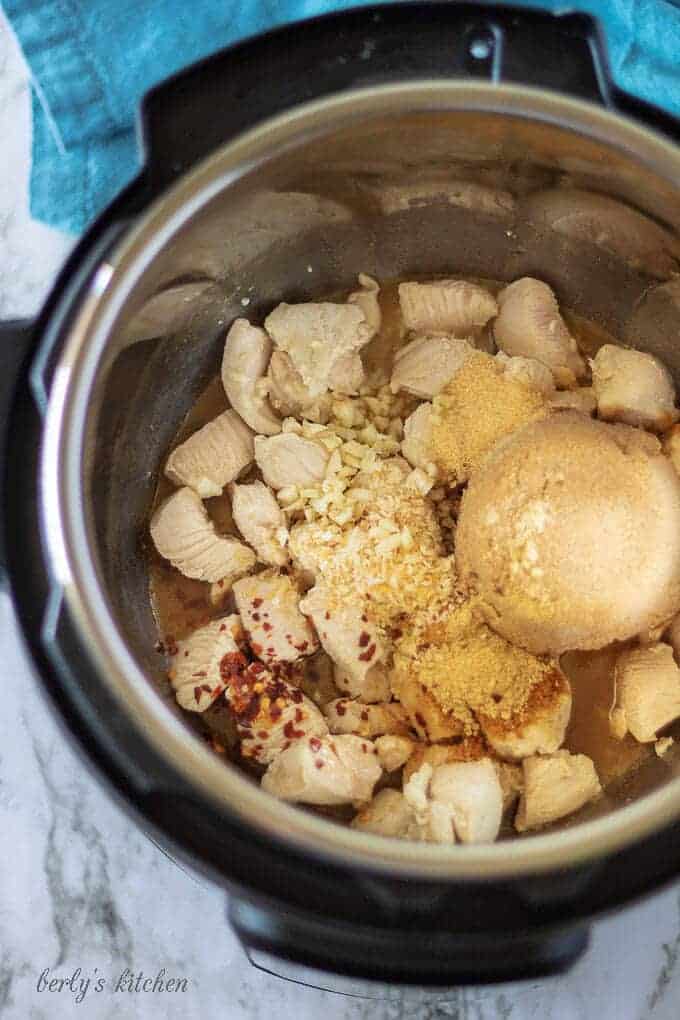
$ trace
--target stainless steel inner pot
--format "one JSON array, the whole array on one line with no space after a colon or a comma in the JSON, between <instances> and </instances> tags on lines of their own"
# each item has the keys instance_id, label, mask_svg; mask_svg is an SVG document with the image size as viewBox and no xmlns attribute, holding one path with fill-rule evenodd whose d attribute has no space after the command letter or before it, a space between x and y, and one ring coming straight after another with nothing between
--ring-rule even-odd
<instances>
[{"instance_id":1,"label":"stainless steel inner pot","mask_svg":"<svg viewBox=\"0 0 680 1020\"><path fill-rule=\"evenodd\" d=\"M41 467L41 518L48 553L70 609L106 684L124 704L132 726L167 757L193 785L249 825L318 854L394 873L452 878L520 875L563 866L614 850L680 817L680 754L650 762L615 800L609 796L554 831L488 846L449 848L383 839L355 832L267 796L237 768L226 767L195 734L168 694L149 601L145 558L146 524L158 472L171 439L202 388L217 371L226 327L241 314L259 323L276 302L309 300L352 285L359 269L384 279L413 274L470 274L504 280L535 274L551 283L563 303L600 324L620 339L660 355L680 382L680 288L638 270L592 242L575 241L531 221L525 212L526 196L543 187L583 187L617 197L680 232L680 149L644 128L586 103L535 89L479 83L424 81L369 87L303 106L262 124L222 148L163 195L121 239L95 274L59 355L50 394ZM445 179L467 180L507 189L517 197L516 212L500 215L452 204L434 193L411 207L399 198L399 188Z\"/></svg>"}]
</instances>

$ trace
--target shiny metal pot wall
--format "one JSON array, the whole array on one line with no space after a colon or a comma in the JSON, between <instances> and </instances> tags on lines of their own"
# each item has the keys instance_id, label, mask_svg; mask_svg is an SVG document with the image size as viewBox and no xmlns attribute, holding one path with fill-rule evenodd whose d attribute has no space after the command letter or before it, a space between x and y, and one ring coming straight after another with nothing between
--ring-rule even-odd
<instances>
[{"instance_id":1,"label":"shiny metal pot wall","mask_svg":"<svg viewBox=\"0 0 680 1020\"><path fill-rule=\"evenodd\" d=\"M78 295L58 324L53 311L42 322L58 339L32 367L33 394L46 405L40 471L39 513L50 580L41 638L54 665L61 627L68 631L117 720L121 757L128 728L138 744L182 781L183 797L197 800L266 842L367 873L431 880L502 880L548 872L611 854L680 818L680 761L651 763L626 790L626 804L605 799L559 831L489 846L445 847L385 840L338 826L267 796L241 772L219 761L179 714L164 689L162 658L157 654L143 552L148 514L163 453L199 392L218 368L225 329L238 314L260 321L278 300L301 301L351 286L359 269L383 279L418 274L464 273L502 280L537 274L555 287L561 301L624 340L659 354L680 379L680 292L670 280L680 242L641 257L635 248L615 254L593 239L576 239L548 225L536 211L535 194L549 188L584 188L615 197L680 233L680 149L666 137L604 108L548 90L467 78L452 80L423 73L370 82L371 60L363 81L314 101L290 103L290 108L245 130L184 174L179 143L176 174L171 151L155 168L163 186L153 202L124 224L113 240L103 231L86 279L68 278ZM499 78L493 48L500 38L493 18L484 13L489 76ZM180 78L173 94L179 122L187 129L187 90ZM479 42L479 8L464 39ZM106 729L106 711L100 706L86 717ZM147 113L147 135L153 148L153 98ZM191 853L192 833L175 837ZM273 108L287 107L285 94Z\"/></svg>"}]
</instances>

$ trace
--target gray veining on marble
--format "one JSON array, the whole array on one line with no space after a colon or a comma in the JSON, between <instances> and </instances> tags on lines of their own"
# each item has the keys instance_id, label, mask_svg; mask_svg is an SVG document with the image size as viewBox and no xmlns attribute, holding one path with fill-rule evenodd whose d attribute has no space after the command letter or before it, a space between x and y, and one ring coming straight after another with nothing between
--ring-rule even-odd
<instances>
[{"instance_id":1,"label":"gray veining on marble","mask_svg":"<svg viewBox=\"0 0 680 1020\"><path fill-rule=\"evenodd\" d=\"M2 654L0 732L0 1019L5 1020L206 1020L217 1017L232 1020L408 1020L680 1020L680 885L596 925L588 953L569 975L541 983L452 992L449 1002L433 1006L351 1000L285 983L251 968L225 923L222 893L176 866L124 816L72 750L43 701L20 648L9 600L0 595L0 650ZM26 70L5 21L0 17L0 316L28 314L36 309L69 245L69 240L29 220L26 200L29 142L29 106ZM164 979L186 980L186 991L127 991L140 972L151 982L164 970ZM48 979L74 977L74 990L38 991L39 975L49 967Z\"/></svg>"}]
</instances>

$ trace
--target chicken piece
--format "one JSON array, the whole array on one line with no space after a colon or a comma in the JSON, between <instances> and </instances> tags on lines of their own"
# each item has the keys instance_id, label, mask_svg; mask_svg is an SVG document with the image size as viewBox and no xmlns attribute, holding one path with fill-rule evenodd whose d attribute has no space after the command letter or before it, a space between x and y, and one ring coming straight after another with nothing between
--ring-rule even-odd
<instances>
[{"instance_id":1,"label":"chicken piece","mask_svg":"<svg viewBox=\"0 0 680 1020\"><path fill-rule=\"evenodd\" d=\"M385 772L393 772L402 767L411 756L416 745L413 740L405 736L389 734L389 735L378 736L374 742L380 763Z\"/></svg>"},{"instance_id":2,"label":"chicken piece","mask_svg":"<svg viewBox=\"0 0 680 1020\"><path fill-rule=\"evenodd\" d=\"M353 699L337 698L325 705L323 711L331 733L353 733L359 736L371 738L387 734L396 735L404 735L410 733L406 715L399 702L387 702L372 704L366 704Z\"/></svg>"},{"instance_id":3,"label":"chicken piece","mask_svg":"<svg viewBox=\"0 0 680 1020\"><path fill-rule=\"evenodd\" d=\"M274 436L281 431L281 422L274 413L266 397L266 376L271 350L271 341L263 329L253 326L245 319L236 319L231 327L226 339L221 369L221 376L224 389L232 407L255 433Z\"/></svg>"},{"instance_id":4,"label":"chicken piece","mask_svg":"<svg viewBox=\"0 0 680 1020\"><path fill-rule=\"evenodd\" d=\"M411 726L421 740L432 743L460 736L463 730L462 723L452 715L444 712L434 698L418 680L410 675L392 676L393 693L401 703L408 716Z\"/></svg>"},{"instance_id":5,"label":"chicken piece","mask_svg":"<svg viewBox=\"0 0 680 1020\"><path fill-rule=\"evenodd\" d=\"M375 749L370 741L351 735L328 737L313 737L295 742L274 759L262 779L261 785L264 790L284 800L319 805L362 804L370 800L374 787L382 773Z\"/></svg>"},{"instance_id":6,"label":"chicken piece","mask_svg":"<svg viewBox=\"0 0 680 1020\"><path fill-rule=\"evenodd\" d=\"M552 396L555 391L555 382L551 370L544 364L534 358L518 356L510 358L505 352L501 351L495 355L496 362L502 366L503 374L509 378L516 380L546 396Z\"/></svg>"},{"instance_id":7,"label":"chicken piece","mask_svg":"<svg viewBox=\"0 0 680 1020\"><path fill-rule=\"evenodd\" d=\"M274 351L271 356L267 375L269 398L274 408L285 417L293 416L297 418L302 418L319 423L326 423L330 416L332 399L328 393L317 397L311 397L300 375L286 352Z\"/></svg>"},{"instance_id":8,"label":"chicken piece","mask_svg":"<svg viewBox=\"0 0 680 1020\"><path fill-rule=\"evenodd\" d=\"M185 710L202 713L225 691L226 683L222 668L226 656L240 656L237 640L243 636L239 616L233 615L214 620L190 634L187 638L178 642L168 674L179 705Z\"/></svg>"},{"instance_id":9,"label":"chicken piece","mask_svg":"<svg viewBox=\"0 0 680 1020\"><path fill-rule=\"evenodd\" d=\"M573 410L590 416L594 415L597 408L597 401L592 387L579 387L575 389L556 392L550 395L548 405L551 410Z\"/></svg>"},{"instance_id":10,"label":"chicken piece","mask_svg":"<svg viewBox=\"0 0 680 1020\"><path fill-rule=\"evenodd\" d=\"M543 282L526 276L518 280L503 289L498 296L499 312L493 326L495 340L499 349L508 355L532 358L546 365L552 372L556 383L559 387L570 388L586 373L586 365L578 351L577 345L560 314L556 298L551 288Z\"/></svg>"},{"instance_id":11,"label":"chicken piece","mask_svg":"<svg viewBox=\"0 0 680 1020\"><path fill-rule=\"evenodd\" d=\"M422 403L416 409L406 420L404 424L404 435L401 445L401 452L408 462L415 468L428 469L432 463L431 425L432 403Z\"/></svg>"},{"instance_id":12,"label":"chicken piece","mask_svg":"<svg viewBox=\"0 0 680 1020\"><path fill-rule=\"evenodd\" d=\"M494 297L485 289L468 281L447 279L425 283L411 282L401 283L398 288L400 307L405 329L417 333L444 332L456 337L468 337L477 329L485 326L487 322L497 314L498 309Z\"/></svg>"},{"instance_id":13,"label":"chicken piece","mask_svg":"<svg viewBox=\"0 0 680 1020\"><path fill-rule=\"evenodd\" d=\"M574 812L601 793L601 786L593 762L589 757L579 754L573 755L563 749L550 756L534 756L523 760L523 777L524 785L514 823L518 833L544 826Z\"/></svg>"},{"instance_id":14,"label":"chicken piece","mask_svg":"<svg viewBox=\"0 0 680 1020\"><path fill-rule=\"evenodd\" d=\"M277 349L288 354L312 398L321 396L328 390L331 371L337 361L347 355L354 354L368 342L373 334L361 308L356 304L310 303L291 305L280 303L265 320L265 329L272 339Z\"/></svg>"},{"instance_id":15,"label":"chicken piece","mask_svg":"<svg viewBox=\"0 0 680 1020\"><path fill-rule=\"evenodd\" d=\"M502 793L503 805L503 813L506 814L514 807L522 793L524 784L523 771L521 764L515 764L503 761L494 761L497 772Z\"/></svg>"},{"instance_id":16,"label":"chicken piece","mask_svg":"<svg viewBox=\"0 0 680 1020\"><path fill-rule=\"evenodd\" d=\"M229 409L192 434L189 438L174 449L168 458L165 468L165 476L176 485L190 487L203 499L220 495L225 485L237 478L252 462L254 455L253 434L235 411Z\"/></svg>"},{"instance_id":17,"label":"chicken piece","mask_svg":"<svg viewBox=\"0 0 680 1020\"><path fill-rule=\"evenodd\" d=\"M360 355L356 354L349 354L337 360L329 373L329 386L332 391L343 395L356 395L365 380L365 371Z\"/></svg>"},{"instance_id":18,"label":"chicken piece","mask_svg":"<svg viewBox=\"0 0 680 1020\"><path fill-rule=\"evenodd\" d=\"M419 830L413 810L401 791L389 788L385 788L378 792L368 804L352 820L351 827L358 830L387 837L417 840L419 836Z\"/></svg>"},{"instance_id":19,"label":"chicken piece","mask_svg":"<svg viewBox=\"0 0 680 1020\"><path fill-rule=\"evenodd\" d=\"M391 392L395 394L402 390L425 399L430 399L440 392L456 374L470 356L474 353L474 349L467 340L442 335L418 336L396 353L390 383Z\"/></svg>"},{"instance_id":20,"label":"chicken piece","mask_svg":"<svg viewBox=\"0 0 680 1020\"><path fill-rule=\"evenodd\" d=\"M563 743L571 714L572 701L571 688L568 679L556 668L532 688L521 716L508 719L486 717L483 713L478 713L478 719L483 733L492 750L502 758L517 761L535 754L550 754L556 751Z\"/></svg>"},{"instance_id":21,"label":"chicken piece","mask_svg":"<svg viewBox=\"0 0 680 1020\"><path fill-rule=\"evenodd\" d=\"M290 558L287 550L288 534L284 515L270 489L261 480L245 485L232 485L229 489L233 519L240 532L256 553L261 562L278 566L286 564Z\"/></svg>"},{"instance_id":22,"label":"chicken piece","mask_svg":"<svg viewBox=\"0 0 680 1020\"><path fill-rule=\"evenodd\" d=\"M675 388L669 372L659 360L650 354L605 343L590 362L599 418L609 421L615 421L660 432L667 429L678 420L678 412L675 406Z\"/></svg>"},{"instance_id":23,"label":"chicken piece","mask_svg":"<svg viewBox=\"0 0 680 1020\"><path fill-rule=\"evenodd\" d=\"M241 756L263 764L269 764L285 750L306 738L322 738L328 735L327 724L319 710L294 684L273 675L259 662L248 663L244 655L229 656L222 664L222 673L226 686L225 696L229 704L240 741Z\"/></svg>"},{"instance_id":24,"label":"chicken piece","mask_svg":"<svg viewBox=\"0 0 680 1020\"><path fill-rule=\"evenodd\" d=\"M301 657L313 654L318 649L318 643L313 629L298 608L299 595L289 576L267 571L238 581L233 586L234 597L251 647L256 655L266 663L295 661Z\"/></svg>"},{"instance_id":25,"label":"chicken piece","mask_svg":"<svg viewBox=\"0 0 680 1020\"><path fill-rule=\"evenodd\" d=\"M477 761L487 756L487 750L483 740L479 735L465 738L454 743L434 744L414 743L411 755L404 765L402 779L403 785L426 763L435 768L440 765L464 761Z\"/></svg>"},{"instance_id":26,"label":"chicken piece","mask_svg":"<svg viewBox=\"0 0 680 1020\"><path fill-rule=\"evenodd\" d=\"M293 432L288 432L268 438L257 436L255 440L255 459L266 483L276 490L292 485L310 487L324 478L330 454L321 443L311 439L307 439Z\"/></svg>"},{"instance_id":27,"label":"chicken piece","mask_svg":"<svg viewBox=\"0 0 680 1020\"><path fill-rule=\"evenodd\" d=\"M623 651L617 659L615 669L615 702L610 714L610 728L613 735L621 740L629 731L637 741L644 743L656 741L659 730L672 722L680 716L680 670L675 661L672 648L668 644L658 643L645 647Z\"/></svg>"},{"instance_id":28,"label":"chicken piece","mask_svg":"<svg viewBox=\"0 0 680 1020\"><path fill-rule=\"evenodd\" d=\"M156 511L150 523L150 533L157 551L185 576L203 581L216 582L225 577L244 576L255 566L256 558L252 550L241 542L231 537L218 535L199 496L191 489L186 487L177 490L162 503Z\"/></svg>"},{"instance_id":29,"label":"chicken piece","mask_svg":"<svg viewBox=\"0 0 680 1020\"><path fill-rule=\"evenodd\" d=\"M335 664L335 682L340 689L363 702L378 702L388 700L390 695L389 681L385 664L389 651L376 628L365 619L360 606L345 606L337 609L326 589L318 584L308 592L300 602L300 610L311 618L321 645Z\"/></svg>"},{"instance_id":30,"label":"chicken piece","mask_svg":"<svg viewBox=\"0 0 680 1020\"><path fill-rule=\"evenodd\" d=\"M364 273L359 273L358 279L361 289L350 294L348 303L356 305L363 313L366 322L371 332L370 339L380 331L382 320L381 311L378 297L380 288L376 280Z\"/></svg>"},{"instance_id":31,"label":"chicken piece","mask_svg":"<svg viewBox=\"0 0 680 1020\"><path fill-rule=\"evenodd\" d=\"M404 788L404 796L414 811L422 838L437 843L481 843L492 842L497 838L502 818L502 792L496 769L488 757L478 761L462 762L441 765L434 768L426 762L411 776Z\"/></svg>"},{"instance_id":32,"label":"chicken piece","mask_svg":"<svg viewBox=\"0 0 680 1020\"><path fill-rule=\"evenodd\" d=\"M671 233L649 218L618 200L602 194L573 188L556 188L532 193L525 202L523 214L543 227L548 226L559 233L576 240L596 245L612 253L633 267L661 279L665 279L678 272L680 260L680 242Z\"/></svg>"}]
</instances>

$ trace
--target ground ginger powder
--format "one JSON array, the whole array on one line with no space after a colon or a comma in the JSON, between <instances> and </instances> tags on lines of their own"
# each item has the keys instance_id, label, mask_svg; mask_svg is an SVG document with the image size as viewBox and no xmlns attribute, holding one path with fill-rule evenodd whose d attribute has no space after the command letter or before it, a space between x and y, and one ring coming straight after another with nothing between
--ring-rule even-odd
<instances>
[{"instance_id":1,"label":"ground ginger powder","mask_svg":"<svg viewBox=\"0 0 680 1020\"><path fill-rule=\"evenodd\" d=\"M478 733L480 728L476 716L481 713L489 719L507 722L520 720L533 692L553 676L556 668L555 660L539 658L509 643L489 628L478 614L478 607L473 599L451 607L449 612L434 621L431 614L416 616L408 633L395 645L395 679L404 674L418 681L444 711L460 722L466 735Z\"/></svg>"},{"instance_id":2,"label":"ground ginger powder","mask_svg":"<svg viewBox=\"0 0 680 1020\"><path fill-rule=\"evenodd\" d=\"M549 413L545 399L540 392L524 383L504 375L502 369L491 356L482 352L474 352L434 400L431 431L432 458L443 477L452 484L465 482L499 441L525 425L544 417Z\"/></svg>"}]
</instances>

